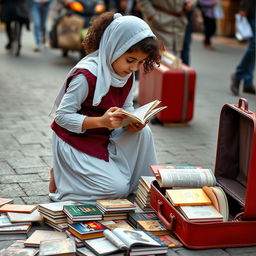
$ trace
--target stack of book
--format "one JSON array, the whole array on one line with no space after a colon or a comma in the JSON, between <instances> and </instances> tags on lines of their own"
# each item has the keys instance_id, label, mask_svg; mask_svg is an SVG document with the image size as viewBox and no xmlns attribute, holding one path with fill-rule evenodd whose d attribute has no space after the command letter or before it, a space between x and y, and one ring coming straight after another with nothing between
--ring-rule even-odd
<instances>
[{"instance_id":1,"label":"stack of book","mask_svg":"<svg viewBox=\"0 0 256 256\"><path fill-rule=\"evenodd\" d=\"M155 180L155 177L151 176L141 176L141 180L140 178L139 183L136 193L135 202L136 200L136 202L142 210L147 211L152 210L150 206L150 190L151 182Z\"/></svg>"},{"instance_id":2,"label":"stack of book","mask_svg":"<svg viewBox=\"0 0 256 256\"><path fill-rule=\"evenodd\" d=\"M136 208L135 204L134 204L130 201L127 199L115 199L113 200L97 200L96 203L96 207L101 211L103 216L103 220L123 219L127 219L127 214L130 212L134 212Z\"/></svg>"},{"instance_id":3,"label":"stack of book","mask_svg":"<svg viewBox=\"0 0 256 256\"><path fill-rule=\"evenodd\" d=\"M33 213L37 207L36 205L25 205L9 204L5 204L0 207L0 212L2 212L1 216L0 217L0 234L24 233L26 233L31 229L32 223L32 219L29 217L34 214ZM23 217L17 218L17 216L19 216L22 215ZM15 221L11 221L10 219L11 218ZM24 214L25 214L25 218L24 219Z\"/></svg>"},{"instance_id":4,"label":"stack of book","mask_svg":"<svg viewBox=\"0 0 256 256\"><path fill-rule=\"evenodd\" d=\"M88 204L82 204L77 205L64 205L63 210L64 212L67 216L67 222L71 224L71 223L87 221L92 220L101 220L102 218L102 214L101 212L96 206Z\"/></svg>"},{"instance_id":5,"label":"stack of book","mask_svg":"<svg viewBox=\"0 0 256 256\"><path fill-rule=\"evenodd\" d=\"M67 216L64 212L63 209L64 205L72 205L77 204L76 202L72 201L64 201L60 202L55 202L51 203L39 204L38 209L39 213L40 212L43 217L46 224L52 227L56 230L59 231L63 231L67 229L68 225L67 220Z\"/></svg>"}]
</instances>

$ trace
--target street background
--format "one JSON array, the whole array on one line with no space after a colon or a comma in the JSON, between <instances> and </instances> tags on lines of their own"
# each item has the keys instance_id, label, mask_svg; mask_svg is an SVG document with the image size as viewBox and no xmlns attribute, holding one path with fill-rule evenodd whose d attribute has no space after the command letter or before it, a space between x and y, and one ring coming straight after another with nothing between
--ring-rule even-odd
<instances>
[{"instance_id":1,"label":"street background","mask_svg":"<svg viewBox=\"0 0 256 256\"><path fill-rule=\"evenodd\" d=\"M17 58L10 55L4 48L6 42L5 33L0 30L0 148L0 197L14 198L14 202L18 204L37 204L49 201L48 192L49 170L51 166L52 155L51 148L51 133L50 124L53 119L49 115L53 102L68 71L79 59L79 53L71 53L68 58L63 58L60 51L48 48L38 53L33 52L34 43L31 31L23 33L21 56ZM215 38L214 43L217 51L209 51L204 49L201 42L201 35L194 35L191 51L191 66L197 71L196 95L195 100L194 117L188 126L179 127L151 125L155 140L158 157L160 164L185 165L197 165L214 169L219 117L222 106L227 103L237 104L239 98L232 95L229 88L230 84L230 75L234 70L247 46L233 39L223 38ZM241 248L219 249L196 251L179 248L170 250L169 255L248 255L256 255L256 247ZM255 95L241 93L240 97L246 98L252 111L256 112L256 99ZM0 249L12 243L11 239L15 239L15 236L7 236L1 235L0 242Z\"/></svg>"}]
</instances>

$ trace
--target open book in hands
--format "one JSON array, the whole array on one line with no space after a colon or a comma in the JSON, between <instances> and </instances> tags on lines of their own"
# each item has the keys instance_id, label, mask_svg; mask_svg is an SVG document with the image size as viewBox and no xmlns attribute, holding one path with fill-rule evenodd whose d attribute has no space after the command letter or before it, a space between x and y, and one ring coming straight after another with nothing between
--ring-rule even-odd
<instances>
[{"instance_id":1,"label":"open book in hands","mask_svg":"<svg viewBox=\"0 0 256 256\"><path fill-rule=\"evenodd\" d=\"M148 120L159 112L167 107L168 106L164 106L156 108L161 102L162 101L156 100L153 101L142 106L138 108L131 112L129 112L121 108L116 111L119 112L128 117L124 119L123 118L122 126L125 126L129 124L130 123L138 123L145 124Z\"/></svg>"}]
</instances>

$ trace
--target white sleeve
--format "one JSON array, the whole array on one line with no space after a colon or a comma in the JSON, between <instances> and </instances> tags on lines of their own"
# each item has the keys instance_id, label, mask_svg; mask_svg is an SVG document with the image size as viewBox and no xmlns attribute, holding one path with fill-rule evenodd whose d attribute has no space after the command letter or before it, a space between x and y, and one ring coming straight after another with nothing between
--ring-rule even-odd
<instances>
[{"instance_id":1,"label":"white sleeve","mask_svg":"<svg viewBox=\"0 0 256 256\"><path fill-rule=\"evenodd\" d=\"M88 95L88 91L89 91L87 79L81 73L72 79L65 94L64 95L58 108L56 112L55 120L57 124L66 129L72 132L77 133L84 133L86 130L82 130L82 126L84 119L87 116L77 113L81 108L81 104L84 102Z\"/></svg>"}]
</instances>

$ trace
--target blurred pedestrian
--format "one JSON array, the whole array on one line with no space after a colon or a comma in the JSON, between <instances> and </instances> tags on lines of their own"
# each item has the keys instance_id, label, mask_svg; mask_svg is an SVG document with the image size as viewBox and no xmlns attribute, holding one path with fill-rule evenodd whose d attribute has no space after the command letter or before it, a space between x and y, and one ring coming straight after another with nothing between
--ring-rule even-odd
<instances>
[{"instance_id":1,"label":"blurred pedestrian","mask_svg":"<svg viewBox=\"0 0 256 256\"><path fill-rule=\"evenodd\" d=\"M36 47L34 49L35 52L39 52L42 48L42 45L46 43L46 37L47 33L46 24L51 0L33 0L31 12L34 25L34 34Z\"/></svg>"},{"instance_id":2,"label":"blurred pedestrian","mask_svg":"<svg viewBox=\"0 0 256 256\"><path fill-rule=\"evenodd\" d=\"M255 86L253 84L253 73L254 73L256 57L255 58L256 30L256 0L242 0L241 3L239 12L241 16L247 17L249 23L252 29L253 35L248 42L248 46L239 64L236 68L235 72L231 76L231 90L234 95L239 95L239 89L241 81L243 81L243 92L247 93L256 94Z\"/></svg>"},{"instance_id":3,"label":"blurred pedestrian","mask_svg":"<svg viewBox=\"0 0 256 256\"><path fill-rule=\"evenodd\" d=\"M193 10L190 10L186 12L187 22L183 44L183 47L181 53L181 58L183 63L189 66L190 64L190 47L192 40L192 18Z\"/></svg>"},{"instance_id":4,"label":"blurred pedestrian","mask_svg":"<svg viewBox=\"0 0 256 256\"><path fill-rule=\"evenodd\" d=\"M24 23L25 24L28 30L29 28L29 12L28 5L26 0L0 0L0 19L6 26L7 43L5 47L8 50L10 50L12 45L13 37L11 28L11 24L14 20L19 22L21 27L22 27ZM21 28L19 38L19 46L18 44L19 50L21 47L21 36L22 28Z\"/></svg>"},{"instance_id":5,"label":"blurred pedestrian","mask_svg":"<svg viewBox=\"0 0 256 256\"><path fill-rule=\"evenodd\" d=\"M157 41L148 24L138 17L132 16L123 16L119 13L107 12L94 19L85 39L83 45L87 54L70 72L56 99L55 104L57 108L55 119L51 126L54 131L53 136L53 169L51 169L51 178L49 186L50 198L55 201L64 200L73 200L83 203L94 203L99 199L108 199L125 198L136 189L141 175L150 175L149 166L156 163L156 155L151 131L149 126L132 123L125 127L120 127L125 116L115 111L119 108L123 108L129 111L133 111L133 103L132 90L134 86L134 73L142 64L146 72L151 71L155 64L160 65L160 54Z\"/></svg>"},{"instance_id":6,"label":"blurred pedestrian","mask_svg":"<svg viewBox=\"0 0 256 256\"><path fill-rule=\"evenodd\" d=\"M194 1L190 0L137 0L144 19L148 22L153 31L156 35L158 39L162 42L164 48L176 55L180 55L180 53L183 47L183 43L187 21L186 15L186 11L191 10L193 7Z\"/></svg>"},{"instance_id":7,"label":"blurred pedestrian","mask_svg":"<svg viewBox=\"0 0 256 256\"><path fill-rule=\"evenodd\" d=\"M104 4L105 4L106 11L110 11L114 9L115 11L120 13L122 12L121 7L121 0L104 0ZM114 6L112 6L112 3L114 3Z\"/></svg>"},{"instance_id":8,"label":"blurred pedestrian","mask_svg":"<svg viewBox=\"0 0 256 256\"><path fill-rule=\"evenodd\" d=\"M214 13L214 9L215 5L219 2L216 0L198 0L198 5L200 8L201 9L204 23L204 37L203 44L206 49L211 50L215 50L215 48L212 44L211 37L215 34L216 30L216 21Z\"/></svg>"}]
</instances>

